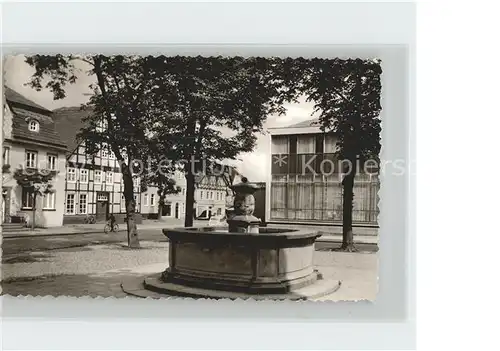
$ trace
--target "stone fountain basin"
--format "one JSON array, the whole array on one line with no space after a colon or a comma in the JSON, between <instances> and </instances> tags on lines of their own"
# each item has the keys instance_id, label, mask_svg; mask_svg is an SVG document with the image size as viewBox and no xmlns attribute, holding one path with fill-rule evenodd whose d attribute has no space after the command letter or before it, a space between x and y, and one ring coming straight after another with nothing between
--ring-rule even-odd
<instances>
[{"instance_id":1,"label":"stone fountain basin","mask_svg":"<svg viewBox=\"0 0 500 351\"><path fill-rule=\"evenodd\" d=\"M164 283L168 283L192 288L207 289L254 294L286 294L315 283L321 276L314 268L313 261L315 240L322 235L314 231L302 230L292 230L284 228L259 228L258 234L228 232L227 227L204 227L200 228L188 228L164 229L163 233L170 240L169 251L169 266L160 279Z\"/></svg>"}]
</instances>

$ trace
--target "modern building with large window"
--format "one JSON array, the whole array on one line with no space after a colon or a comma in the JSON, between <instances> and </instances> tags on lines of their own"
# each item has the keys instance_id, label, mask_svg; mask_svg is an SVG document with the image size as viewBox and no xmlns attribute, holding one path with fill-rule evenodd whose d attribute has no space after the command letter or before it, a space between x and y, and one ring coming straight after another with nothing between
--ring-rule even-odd
<instances>
[{"instance_id":1,"label":"modern building with large window","mask_svg":"<svg viewBox=\"0 0 500 351\"><path fill-rule=\"evenodd\" d=\"M337 147L337 136L333 133L325 133L320 130L316 118L287 127L269 128L271 154L269 159L271 171L266 186L266 222L333 224L340 224L342 220L342 179L341 164L334 155ZM358 224L377 225L379 180L377 174L369 174L362 171L356 175L354 190L353 222Z\"/></svg>"},{"instance_id":2,"label":"modern building with large window","mask_svg":"<svg viewBox=\"0 0 500 351\"><path fill-rule=\"evenodd\" d=\"M19 185L13 175L16 169L21 168L31 171L38 170L47 170L59 172L51 182L54 192L36 198L35 225L39 227L54 227L62 225L65 196L65 159L66 145L56 131L52 112L28 99L8 87L4 87L4 98L3 107L4 111L2 131L3 135L2 200L1 219L3 223L12 223L19 222L23 219L31 223L33 212L33 194Z\"/></svg>"}]
</instances>

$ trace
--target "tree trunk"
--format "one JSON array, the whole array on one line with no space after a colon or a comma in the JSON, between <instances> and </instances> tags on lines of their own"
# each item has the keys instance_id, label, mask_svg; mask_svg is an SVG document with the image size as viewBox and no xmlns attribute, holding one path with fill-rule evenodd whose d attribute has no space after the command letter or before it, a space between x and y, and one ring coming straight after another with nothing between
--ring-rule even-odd
<instances>
[{"instance_id":1,"label":"tree trunk","mask_svg":"<svg viewBox=\"0 0 500 351\"><path fill-rule=\"evenodd\" d=\"M195 185L195 177L190 166L186 171L186 198L185 221L185 227L192 227L194 222L194 207Z\"/></svg>"},{"instance_id":2,"label":"tree trunk","mask_svg":"<svg viewBox=\"0 0 500 351\"><path fill-rule=\"evenodd\" d=\"M159 203L158 206L157 216L157 220L160 220L162 216L162 211L163 207L161 203Z\"/></svg>"},{"instance_id":3,"label":"tree trunk","mask_svg":"<svg viewBox=\"0 0 500 351\"><path fill-rule=\"evenodd\" d=\"M133 183L131 171L128 164L125 163L120 155L120 151L114 144L113 151L121 164L121 168L124 184L124 191L126 210L127 234L128 244L129 248L139 248L140 246L135 218L135 209L136 205L133 194ZM94 71L97 77L98 85L107 104L105 114L108 124L108 128L112 128L112 114L110 110L110 106L104 77L101 66L102 60L100 55L93 56L94 64ZM130 154L127 162L131 161Z\"/></svg>"},{"instance_id":4,"label":"tree trunk","mask_svg":"<svg viewBox=\"0 0 500 351\"><path fill-rule=\"evenodd\" d=\"M352 156L349 160L351 164L351 168L348 174L346 174L342 182L343 188L343 227L342 244L339 250L349 252L354 252L358 250L354 247L353 232L353 210L354 190L353 192L354 184L354 180L356 172L356 158Z\"/></svg>"},{"instance_id":5,"label":"tree trunk","mask_svg":"<svg viewBox=\"0 0 500 351\"><path fill-rule=\"evenodd\" d=\"M36 207L36 193L34 193L33 196L32 213L31 230L34 231L35 229L35 225Z\"/></svg>"},{"instance_id":6,"label":"tree trunk","mask_svg":"<svg viewBox=\"0 0 500 351\"><path fill-rule=\"evenodd\" d=\"M194 140L196 129L196 119L191 117L187 125L186 136L195 141L195 143L189 146L185 153L184 152L185 159L190 161L185 165L186 189L186 197L185 220L184 227L192 227L194 223L195 179L195 167L197 170L197 162L202 161L196 157L198 155L197 151L197 147L201 142L203 126L200 126L200 132L198 136L198 139Z\"/></svg>"},{"instance_id":7,"label":"tree trunk","mask_svg":"<svg viewBox=\"0 0 500 351\"><path fill-rule=\"evenodd\" d=\"M163 209L164 203L165 205L165 200L166 196L161 194L159 194L158 211L158 219L159 221L162 217Z\"/></svg>"},{"instance_id":8,"label":"tree trunk","mask_svg":"<svg viewBox=\"0 0 500 351\"><path fill-rule=\"evenodd\" d=\"M127 233L128 245L129 248L140 248L136 222L135 217L136 213L135 212L136 205L133 194L133 183L132 176L130 173L129 168L123 165L122 170L124 185L124 191L126 210Z\"/></svg>"},{"instance_id":9,"label":"tree trunk","mask_svg":"<svg viewBox=\"0 0 500 351\"><path fill-rule=\"evenodd\" d=\"M353 235L353 216L354 186L354 181L357 170L357 157L360 152L359 148L361 127L361 112L359 107L362 103L363 99L361 92L361 76L358 74L356 78L356 84L353 92L356 103L353 115L351 116L353 125L353 130L349 131L345 136L345 145L346 155L350 165L349 173L344 178L343 183L343 237L342 244L339 250L342 251L353 252L357 251L354 244Z\"/></svg>"}]
</instances>

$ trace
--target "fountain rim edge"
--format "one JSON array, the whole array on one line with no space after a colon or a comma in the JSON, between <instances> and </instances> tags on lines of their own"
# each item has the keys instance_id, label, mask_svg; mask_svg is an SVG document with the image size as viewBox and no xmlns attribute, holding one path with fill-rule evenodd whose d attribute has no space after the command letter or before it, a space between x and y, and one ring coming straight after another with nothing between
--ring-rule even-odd
<instances>
[{"instance_id":1,"label":"fountain rim edge","mask_svg":"<svg viewBox=\"0 0 500 351\"><path fill-rule=\"evenodd\" d=\"M277 228L275 229L283 229L283 231L275 232L244 233L234 232L229 232L227 227L179 227L177 228L165 228L161 231L167 238L169 233L176 234L187 234L191 236L200 237L218 236L230 238L230 237L239 238L250 237L254 238L269 239L276 238L292 240L297 239L314 238L312 237L318 238L324 235L318 230ZM266 231L271 228L265 228ZM205 231L201 229L210 229Z\"/></svg>"}]
</instances>

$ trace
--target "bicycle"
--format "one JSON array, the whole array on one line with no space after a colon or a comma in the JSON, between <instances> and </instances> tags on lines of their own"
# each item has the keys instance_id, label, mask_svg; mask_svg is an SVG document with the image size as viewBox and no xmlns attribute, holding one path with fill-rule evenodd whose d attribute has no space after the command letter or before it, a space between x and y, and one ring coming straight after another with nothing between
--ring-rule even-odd
<instances>
[{"instance_id":1,"label":"bicycle","mask_svg":"<svg viewBox=\"0 0 500 351\"><path fill-rule=\"evenodd\" d=\"M113 228L111 228L111 225L108 221L104 227L104 231L106 234L110 232L118 232L119 228L119 225L115 223L113 226Z\"/></svg>"},{"instance_id":2,"label":"bicycle","mask_svg":"<svg viewBox=\"0 0 500 351\"><path fill-rule=\"evenodd\" d=\"M87 224L93 224L97 221L96 220L95 216L89 215L84 219L84 223Z\"/></svg>"}]
</instances>

